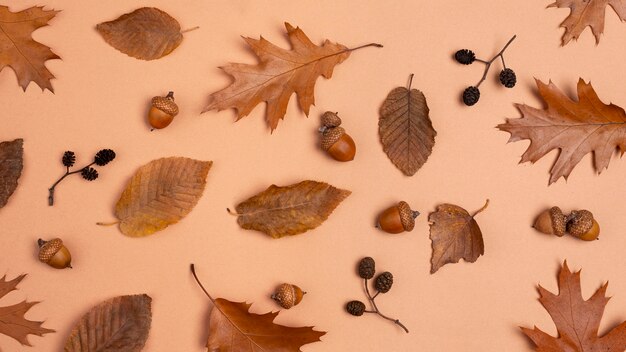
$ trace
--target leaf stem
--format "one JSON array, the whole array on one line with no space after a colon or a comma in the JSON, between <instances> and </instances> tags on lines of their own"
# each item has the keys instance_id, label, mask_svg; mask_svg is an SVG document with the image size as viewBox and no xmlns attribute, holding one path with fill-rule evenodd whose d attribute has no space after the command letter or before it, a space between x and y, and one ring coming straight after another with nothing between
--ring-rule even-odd
<instances>
[{"instance_id":1,"label":"leaf stem","mask_svg":"<svg viewBox=\"0 0 626 352\"><path fill-rule=\"evenodd\" d=\"M96 225L101 226L112 226L120 223L119 219L118 221L108 222L97 222Z\"/></svg>"},{"instance_id":2,"label":"leaf stem","mask_svg":"<svg viewBox=\"0 0 626 352\"><path fill-rule=\"evenodd\" d=\"M66 173L62 176L49 188L49 192L48 201L49 206L53 206L54 204L54 195L55 187L64 179L68 176L74 174L79 173L91 166L95 164L95 161L88 165L75 171L70 172L68 167L66 167Z\"/></svg>"},{"instance_id":3,"label":"leaf stem","mask_svg":"<svg viewBox=\"0 0 626 352\"><path fill-rule=\"evenodd\" d=\"M201 288L207 297L214 303L215 303L215 300L214 299L208 292L200 281L196 273L195 269L195 265L193 264L194 263L190 264L190 269L192 274L200 288Z\"/></svg>"},{"instance_id":4,"label":"leaf stem","mask_svg":"<svg viewBox=\"0 0 626 352\"><path fill-rule=\"evenodd\" d=\"M516 35L514 35L506 44L499 53L494 56L491 60L487 61L486 61L479 59L475 59L475 61L480 62L486 65L483 75L481 79L477 84L476 87L479 87L483 81L485 81L487 75L492 63L499 57L501 58L504 68L506 68L506 65L504 63L503 53L513 41L516 37Z\"/></svg>"},{"instance_id":5,"label":"leaf stem","mask_svg":"<svg viewBox=\"0 0 626 352\"><path fill-rule=\"evenodd\" d=\"M343 52L349 52L361 49L367 47L377 47L382 48L383 46L382 44L374 43L371 43L363 45L353 48L349 48Z\"/></svg>"},{"instance_id":6,"label":"leaf stem","mask_svg":"<svg viewBox=\"0 0 626 352\"><path fill-rule=\"evenodd\" d=\"M197 26L187 29L183 30L180 32L181 34L192 31L196 30L200 28L199 26Z\"/></svg>"},{"instance_id":7,"label":"leaf stem","mask_svg":"<svg viewBox=\"0 0 626 352\"><path fill-rule=\"evenodd\" d=\"M481 208L474 212L471 216L473 218L477 215L482 212L488 207L490 200L488 199L487 198L485 204Z\"/></svg>"},{"instance_id":8,"label":"leaf stem","mask_svg":"<svg viewBox=\"0 0 626 352\"><path fill-rule=\"evenodd\" d=\"M240 216L243 214L240 214L231 210L230 208L226 208L226 212L227 211L229 215L236 216Z\"/></svg>"},{"instance_id":9,"label":"leaf stem","mask_svg":"<svg viewBox=\"0 0 626 352\"><path fill-rule=\"evenodd\" d=\"M364 312L371 313L375 313L385 319L393 322L397 325L401 327L406 333L409 333L409 330L397 319L392 318L387 316L380 312L380 311L375 302L375 298L381 293L377 291L377 292L373 297L370 293L368 285L368 280L364 278L364 285L367 296L369 301L371 305L374 310L372 311L366 311Z\"/></svg>"},{"instance_id":10,"label":"leaf stem","mask_svg":"<svg viewBox=\"0 0 626 352\"><path fill-rule=\"evenodd\" d=\"M411 88L414 75L412 72L409 77L409 81L407 89L410 90Z\"/></svg>"}]
</instances>

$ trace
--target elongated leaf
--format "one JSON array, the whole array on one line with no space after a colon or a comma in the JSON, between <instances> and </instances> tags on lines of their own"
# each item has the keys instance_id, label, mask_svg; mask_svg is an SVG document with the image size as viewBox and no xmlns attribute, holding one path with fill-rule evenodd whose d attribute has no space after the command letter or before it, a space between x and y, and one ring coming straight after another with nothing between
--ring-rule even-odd
<instances>
[{"instance_id":1,"label":"elongated leaf","mask_svg":"<svg viewBox=\"0 0 626 352\"><path fill-rule=\"evenodd\" d=\"M17 187L19 178L23 168L23 139L17 139L11 142L4 142L0 143L0 208L4 207L7 203L9 198L14 192Z\"/></svg>"},{"instance_id":2,"label":"elongated leaf","mask_svg":"<svg viewBox=\"0 0 626 352\"><path fill-rule=\"evenodd\" d=\"M161 230L185 217L196 205L203 193L206 183L206 178L212 163L211 161L200 161L183 157L170 157L155 160L141 167L133 177L122 194L116 206L115 215L120 220L119 229L126 235L134 237L146 236Z\"/></svg>"},{"instance_id":3,"label":"elongated leaf","mask_svg":"<svg viewBox=\"0 0 626 352\"><path fill-rule=\"evenodd\" d=\"M238 223L242 228L260 231L274 238L279 238L299 234L315 228L322 224L332 212L351 192L336 188L326 183L306 180L296 184L284 187L272 185L264 191L237 205L236 210L238 214Z\"/></svg>"},{"instance_id":4,"label":"elongated leaf","mask_svg":"<svg viewBox=\"0 0 626 352\"><path fill-rule=\"evenodd\" d=\"M73 328L64 348L64 352L136 352L142 350L148 337L152 319L151 304L152 298L145 294L137 295L119 296L101 303L94 307L82 317L78 324Z\"/></svg>"}]
</instances>

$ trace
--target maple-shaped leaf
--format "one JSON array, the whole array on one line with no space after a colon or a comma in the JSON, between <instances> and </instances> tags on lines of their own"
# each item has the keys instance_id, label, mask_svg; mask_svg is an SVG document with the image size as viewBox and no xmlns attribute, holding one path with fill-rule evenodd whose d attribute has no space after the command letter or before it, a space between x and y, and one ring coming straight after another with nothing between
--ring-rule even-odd
<instances>
[{"instance_id":1,"label":"maple-shaped leaf","mask_svg":"<svg viewBox=\"0 0 626 352\"><path fill-rule=\"evenodd\" d=\"M334 67L348 58L351 51L368 46L374 46L383 47L379 44L370 44L350 49L341 44L333 43L327 40L320 46L313 44L302 30L285 23L289 40L292 46L292 50L286 50L274 45L262 37L258 40L251 38L243 38L259 59L258 65L232 63L220 68L235 79L233 83L227 87L210 95L208 104L202 112L206 112L215 109L219 111L230 108L237 109L237 120L246 116L261 102L267 102L266 120L272 131L277 127L279 121L284 118L289 100L292 94L296 93L300 107L308 117L310 107L314 104L314 89L317 78L322 76L328 79L332 76Z\"/></svg>"},{"instance_id":2,"label":"maple-shaped leaf","mask_svg":"<svg viewBox=\"0 0 626 352\"><path fill-rule=\"evenodd\" d=\"M584 300L581 293L580 272L570 273L566 260L560 270L558 279L559 293L554 294L539 286L540 302L549 313L556 326L559 337L554 337L540 330L535 325L534 329L521 328L524 333L532 340L537 347L536 351L545 352L624 352L626 348L626 321L615 327L602 337L598 336L598 331L605 307L610 298L605 296L608 283L601 286L588 300Z\"/></svg>"},{"instance_id":3,"label":"maple-shaped leaf","mask_svg":"<svg viewBox=\"0 0 626 352\"><path fill-rule=\"evenodd\" d=\"M45 66L46 61L52 59L60 59L60 57L53 53L50 48L32 39L31 34L37 29L46 25L60 11L48 10L43 10L43 7L34 7L18 12L10 12L8 6L0 6L0 72L7 66L12 68L15 72L20 85L25 90L31 81L35 82L42 90L47 89L54 92L50 81L54 76Z\"/></svg>"},{"instance_id":4,"label":"maple-shaped leaf","mask_svg":"<svg viewBox=\"0 0 626 352\"><path fill-rule=\"evenodd\" d=\"M622 155L626 150L626 113L621 107L611 104L604 104L598 97L592 86L580 79L578 83L578 102L574 101L565 95L551 82L547 85L538 80L537 84L540 95L547 104L547 109L543 110L534 108L523 104L515 104L524 117L516 119L507 119L507 123L498 125L498 129L511 133L509 143L525 139L531 140L531 144L523 155L520 162L535 162L554 149L560 150L556 161L550 171L550 184L555 183L561 176L567 179L574 168L586 154L593 152L594 167L598 174L608 166L611 158L616 149L620 150Z\"/></svg>"},{"instance_id":5,"label":"maple-shaped leaf","mask_svg":"<svg viewBox=\"0 0 626 352\"><path fill-rule=\"evenodd\" d=\"M570 15L560 25L566 29L562 39L562 45L565 45L573 39L577 39L587 26L591 27L592 32L595 37L597 43L599 43L600 37L604 30L605 14L606 8L609 4L614 10L622 21L626 21L626 0L557 0L547 7L570 8Z\"/></svg>"},{"instance_id":6,"label":"maple-shaped leaf","mask_svg":"<svg viewBox=\"0 0 626 352\"><path fill-rule=\"evenodd\" d=\"M43 322L33 321L27 320L24 316L31 307L39 302L31 302L23 301L14 305L4 307L0 306L0 333L11 337L26 346L31 346L28 340L28 334L42 336L47 333L56 332L53 330L42 327ZM16 286L22 281L26 274L23 274L10 281L6 281L6 275L0 279L0 299L10 292L16 290Z\"/></svg>"}]
</instances>

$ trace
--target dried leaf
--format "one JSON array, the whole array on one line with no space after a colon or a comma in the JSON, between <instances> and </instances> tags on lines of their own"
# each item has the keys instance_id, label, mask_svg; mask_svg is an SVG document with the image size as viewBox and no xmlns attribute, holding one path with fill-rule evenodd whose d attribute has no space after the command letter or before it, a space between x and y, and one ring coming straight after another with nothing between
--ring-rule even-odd
<instances>
[{"instance_id":1,"label":"dried leaf","mask_svg":"<svg viewBox=\"0 0 626 352\"><path fill-rule=\"evenodd\" d=\"M599 173L608 166L612 155L616 149L620 150L622 155L626 149L626 113L622 108L612 104L608 105L604 104L598 97L592 86L580 79L578 83L578 91L579 101L575 102L565 95L551 82L547 85L537 80L539 93L548 106L546 110L536 109L526 105L515 104L524 117L516 119L507 119L507 123L499 125L498 129L511 133L509 143L525 139L531 140L531 144L523 155L520 162L535 162L554 149L560 149L557 159L550 171L550 185L563 176L566 180L574 168L586 154L593 152L593 157L595 170Z\"/></svg>"},{"instance_id":2,"label":"dried leaf","mask_svg":"<svg viewBox=\"0 0 626 352\"><path fill-rule=\"evenodd\" d=\"M105 301L95 306L81 318L79 322L72 330L66 342L64 352L136 352L142 350L148 337L152 319L151 304L152 298L145 294L135 295L119 296Z\"/></svg>"},{"instance_id":3,"label":"dried leaf","mask_svg":"<svg viewBox=\"0 0 626 352\"><path fill-rule=\"evenodd\" d=\"M135 58L143 60L151 60L158 59L169 54L180 45L183 39L180 25L178 21L165 12L157 8L151 7L143 7L132 12L121 16L115 20L98 24L96 28L107 43L123 53Z\"/></svg>"},{"instance_id":4,"label":"dried leaf","mask_svg":"<svg viewBox=\"0 0 626 352\"><path fill-rule=\"evenodd\" d=\"M136 237L146 236L161 230L185 217L195 206L201 197L205 187L207 175L212 164L212 161L202 161L181 157L170 157L155 160L141 167L130 181L116 205L115 214L119 221L120 230L127 236Z\"/></svg>"},{"instance_id":5,"label":"dried leaf","mask_svg":"<svg viewBox=\"0 0 626 352\"><path fill-rule=\"evenodd\" d=\"M412 74L408 88L398 87L392 90L388 95L380 109L379 128L380 139L385 152L396 167L408 176L414 175L426 162L432 151L435 141L436 132L429 117L429 111L424 94L416 89L411 89Z\"/></svg>"},{"instance_id":6,"label":"dried leaf","mask_svg":"<svg viewBox=\"0 0 626 352\"><path fill-rule=\"evenodd\" d=\"M272 185L264 191L237 205L236 209L238 217L238 223L242 228L260 231L274 238L296 235L318 227L324 222L333 211L352 192L336 188L326 183L306 180L296 184L284 187Z\"/></svg>"},{"instance_id":7,"label":"dried leaf","mask_svg":"<svg viewBox=\"0 0 626 352\"><path fill-rule=\"evenodd\" d=\"M461 259L472 263L476 261L478 257L484 254L484 245L482 233L474 217L488 207L488 199L483 207L471 215L464 209L458 206L450 204L443 204L438 206L435 212L429 214L430 232L430 238L432 242L431 275L444 265L450 263L457 263Z\"/></svg>"},{"instance_id":8,"label":"dried leaf","mask_svg":"<svg viewBox=\"0 0 626 352\"><path fill-rule=\"evenodd\" d=\"M266 120L272 131L277 127L279 121L284 118L289 100L292 94L296 93L300 107L308 117L310 105L314 105L314 89L317 78L321 76L330 79L333 72L334 66L346 60L352 51L359 48L350 49L340 44L333 43L327 40L320 46L314 45L301 29L292 27L289 23L285 23L289 40L292 45L292 50L285 50L274 45L262 37L258 40L250 38L243 38L259 59L259 65L232 63L220 68L234 78L234 82L227 87L210 95L208 104L203 112L233 108L237 110L237 120L247 116L259 103L267 102ZM365 46L381 46L371 44Z\"/></svg>"},{"instance_id":9,"label":"dried leaf","mask_svg":"<svg viewBox=\"0 0 626 352\"><path fill-rule=\"evenodd\" d=\"M39 302L31 302L23 301L17 304L0 308L0 333L8 336L16 340L25 346L31 346L27 337L29 334L41 336L47 333L56 332L53 330L42 327L43 322L33 321L27 320L24 316L31 307ZM0 299L12 291L16 290L16 286L22 281L26 274L23 274L10 281L6 281L6 275L0 279Z\"/></svg>"},{"instance_id":10,"label":"dried leaf","mask_svg":"<svg viewBox=\"0 0 626 352\"><path fill-rule=\"evenodd\" d=\"M11 67L16 74L20 86L25 90L31 81L35 82L42 90L47 89L54 92L50 80L55 76L45 67L45 61L53 59L60 59L60 57L53 53L50 48L32 39L31 34L39 28L48 25L48 22L60 11L48 10L43 10L43 6L30 8L19 12L10 12L8 6L0 6L0 72L7 66Z\"/></svg>"},{"instance_id":11,"label":"dried leaf","mask_svg":"<svg viewBox=\"0 0 626 352\"><path fill-rule=\"evenodd\" d=\"M626 21L626 0L556 0L556 1L547 7L570 8L570 14L561 24L566 30L562 38L562 45L566 45L572 39L577 39L587 26L591 27L592 32L596 39L596 43L599 43L600 37L604 30L605 12L607 6L611 5L622 21Z\"/></svg>"},{"instance_id":12,"label":"dried leaf","mask_svg":"<svg viewBox=\"0 0 626 352\"><path fill-rule=\"evenodd\" d=\"M0 208L4 207L7 203L9 198L14 192L18 185L18 180L21 175L23 167L23 139L17 139L10 142L4 142L0 143Z\"/></svg>"},{"instance_id":13,"label":"dried leaf","mask_svg":"<svg viewBox=\"0 0 626 352\"><path fill-rule=\"evenodd\" d=\"M521 328L524 333L532 340L537 347L536 351L553 352L622 352L626 350L626 321L615 327L609 332L601 337L597 335L605 307L610 298L605 296L608 283L602 285L586 302L582 297L580 281L580 271L572 274L565 261L559 273L559 293L556 295L539 286L540 302L549 313L556 326L558 333L558 337L553 337L535 327L533 329Z\"/></svg>"}]
</instances>

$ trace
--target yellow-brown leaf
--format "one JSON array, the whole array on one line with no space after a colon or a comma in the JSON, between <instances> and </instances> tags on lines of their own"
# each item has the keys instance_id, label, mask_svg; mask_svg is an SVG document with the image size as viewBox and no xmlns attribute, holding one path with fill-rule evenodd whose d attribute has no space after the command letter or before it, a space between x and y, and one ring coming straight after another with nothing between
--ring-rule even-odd
<instances>
[{"instance_id":1,"label":"yellow-brown leaf","mask_svg":"<svg viewBox=\"0 0 626 352\"><path fill-rule=\"evenodd\" d=\"M7 203L9 198L18 186L18 180L21 175L23 167L23 139L17 139L10 142L4 142L0 143L0 208L4 207Z\"/></svg>"},{"instance_id":2,"label":"yellow-brown leaf","mask_svg":"<svg viewBox=\"0 0 626 352\"><path fill-rule=\"evenodd\" d=\"M600 41L600 37L604 30L606 6L611 5L622 21L626 21L626 0L556 0L556 1L547 7L570 8L570 14L561 24L566 30L562 38L562 45L565 45L573 39L577 39L587 26L590 27L597 43Z\"/></svg>"}]
</instances>

